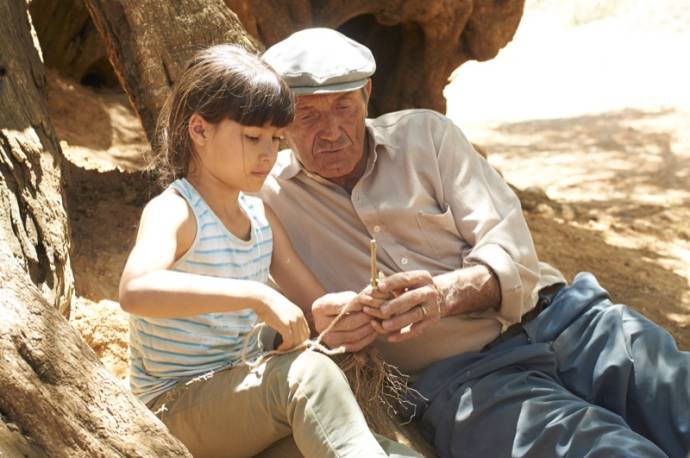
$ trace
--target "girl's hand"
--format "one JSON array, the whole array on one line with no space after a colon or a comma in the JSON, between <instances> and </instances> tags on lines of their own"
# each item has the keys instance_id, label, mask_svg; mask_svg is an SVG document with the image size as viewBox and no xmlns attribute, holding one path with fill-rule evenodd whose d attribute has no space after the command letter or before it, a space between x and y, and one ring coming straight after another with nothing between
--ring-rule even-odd
<instances>
[{"instance_id":1,"label":"girl's hand","mask_svg":"<svg viewBox=\"0 0 690 458\"><path fill-rule=\"evenodd\" d=\"M275 290L271 290L267 297L262 300L262 306L257 308L256 312L259 318L269 326L277 331L282 337L282 343L276 350L287 351L299 345L309 338L310 334L309 326L302 310L296 305Z\"/></svg>"}]
</instances>

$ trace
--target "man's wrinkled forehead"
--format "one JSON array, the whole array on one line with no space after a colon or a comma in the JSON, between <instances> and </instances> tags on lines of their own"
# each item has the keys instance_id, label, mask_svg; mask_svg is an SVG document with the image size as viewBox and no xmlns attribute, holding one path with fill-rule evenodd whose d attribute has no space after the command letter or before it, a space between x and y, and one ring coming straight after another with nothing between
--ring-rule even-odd
<instances>
[{"instance_id":1,"label":"man's wrinkled forehead","mask_svg":"<svg viewBox=\"0 0 690 458\"><path fill-rule=\"evenodd\" d=\"M319 94L326 94L350 92L362 88L373 74L376 68L374 57L368 48L338 32L327 28L312 28L299 31L269 48L263 55L263 59L275 69L287 82L296 96Z\"/></svg>"},{"instance_id":2,"label":"man's wrinkled forehead","mask_svg":"<svg viewBox=\"0 0 690 458\"><path fill-rule=\"evenodd\" d=\"M295 97L295 106L297 110L306 109L332 105L342 100L349 100L354 98L358 99L360 90L354 90L354 91L320 94L299 95Z\"/></svg>"}]
</instances>

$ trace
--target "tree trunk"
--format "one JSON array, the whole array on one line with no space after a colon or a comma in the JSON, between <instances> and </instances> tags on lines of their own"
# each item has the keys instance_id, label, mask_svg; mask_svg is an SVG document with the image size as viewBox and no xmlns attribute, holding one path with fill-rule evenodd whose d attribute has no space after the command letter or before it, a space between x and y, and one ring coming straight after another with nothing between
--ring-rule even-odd
<instances>
[{"instance_id":1,"label":"tree trunk","mask_svg":"<svg viewBox=\"0 0 690 458\"><path fill-rule=\"evenodd\" d=\"M223 0L236 13L249 32L268 47L300 29L317 26L335 28L371 49L376 59L377 69L373 77L373 91L369 106L369 116L407 108L430 108L443 113L447 109L443 91L452 72L469 59L483 61L493 58L512 38L523 14L524 0L489 1L485 0L427 0L421 1L393 0Z\"/></svg>"},{"instance_id":2,"label":"tree trunk","mask_svg":"<svg viewBox=\"0 0 690 458\"><path fill-rule=\"evenodd\" d=\"M38 54L32 42L25 0L2 0L0 6L0 188L0 358L0 457L189 456L188 452L140 402L114 379L59 312L68 310L73 288L68 252L69 235L61 188L61 152L46 111L44 95L45 77Z\"/></svg>"},{"instance_id":3,"label":"tree trunk","mask_svg":"<svg viewBox=\"0 0 690 458\"><path fill-rule=\"evenodd\" d=\"M92 21L83 0L31 0L29 7L34 27L41 46L44 62L47 67L56 69L61 75L92 86L103 86L118 87L119 84L109 63L104 45L99 33Z\"/></svg>"},{"instance_id":4,"label":"tree trunk","mask_svg":"<svg viewBox=\"0 0 690 458\"><path fill-rule=\"evenodd\" d=\"M20 266L11 259L3 258L0 273L0 301L2 305L2 319L0 323L0 353L3 357L0 373L0 418L10 432L14 431L14 441L0 440L0 455L30 447L33 456L67 457L122 456L160 457L165 456L190 456L184 447L170 435L160 421L113 377L100 362L94 353L55 309L49 305L30 282Z\"/></svg>"},{"instance_id":5,"label":"tree trunk","mask_svg":"<svg viewBox=\"0 0 690 458\"><path fill-rule=\"evenodd\" d=\"M132 0L85 0L93 20L104 39L109 58L121 83L141 121L150 142L154 144L154 133L156 118L173 83L181 72L185 63L195 51L210 45L224 43L237 43L252 51L258 50L261 46L247 34L237 17L221 0L174 0L163 2Z\"/></svg>"},{"instance_id":6,"label":"tree trunk","mask_svg":"<svg viewBox=\"0 0 690 458\"><path fill-rule=\"evenodd\" d=\"M3 0L0 4L0 88L0 204L0 251L17 260L49 302L67 316L74 287L69 258L68 220L63 205L61 168L62 154L48 115L44 92L46 85L44 69L32 42L26 7L23 1ZM7 268L3 263L0 268Z\"/></svg>"}]
</instances>

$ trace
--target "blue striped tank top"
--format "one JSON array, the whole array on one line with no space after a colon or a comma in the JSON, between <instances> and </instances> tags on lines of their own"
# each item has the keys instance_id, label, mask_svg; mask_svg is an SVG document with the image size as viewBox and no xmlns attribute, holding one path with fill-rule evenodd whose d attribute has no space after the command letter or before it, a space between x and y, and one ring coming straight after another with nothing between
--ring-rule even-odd
<instances>
[{"instance_id":1,"label":"blue striped tank top","mask_svg":"<svg viewBox=\"0 0 690 458\"><path fill-rule=\"evenodd\" d=\"M235 365L239 362L245 336L257 322L257 316L252 308L231 312L202 314L181 318L152 318L130 315L130 385L133 393L146 403L173 387L178 381ZM265 215L262 200L239 193L239 205L251 221L251 236L249 241L242 240L230 232L189 182L185 178L174 181L171 185L189 204L196 219L197 229L195 240L190 248L173 266L171 270L225 278L253 280L265 283L268 277L272 251L272 232ZM248 345L249 353L255 353L259 346L256 338Z\"/></svg>"}]
</instances>

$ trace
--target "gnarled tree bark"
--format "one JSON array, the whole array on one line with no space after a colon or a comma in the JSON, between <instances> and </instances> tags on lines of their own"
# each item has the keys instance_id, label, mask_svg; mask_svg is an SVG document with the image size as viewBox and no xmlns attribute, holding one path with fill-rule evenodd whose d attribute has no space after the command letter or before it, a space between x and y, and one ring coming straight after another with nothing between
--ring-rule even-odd
<instances>
[{"instance_id":1,"label":"gnarled tree bark","mask_svg":"<svg viewBox=\"0 0 690 458\"><path fill-rule=\"evenodd\" d=\"M374 115L407 108L430 108L443 113L446 107L443 91L453 70L469 60L490 60L512 39L523 13L524 0L430 0L420 1L398 0L353 0L345 2L338 0L225 0L226 4L235 11L249 32L268 47L297 30L307 27L321 26L335 28L370 47L377 61L377 71L373 78L373 91L370 103L370 114Z\"/></svg>"},{"instance_id":2,"label":"gnarled tree bark","mask_svg":"<svg viewBox=\"0 0 690 458\"><path fill-rule=\"evenodd\" d=\"M156 118L173 83L181 72L185 63L195 51L214 44L227 43L239 44L254 52L261 46L247 34L235 14L220 0L175 0L157 3L134 0L85 0L93 20L104 39L108 55L120 82L140 118L149 140L153 143Z\"/></svg>"},{"instance_id":3,"label":"gnarled tree bark","mask_svg":"<svg viewBox=\"0 0 690 458\"><path fill-rule=\"evenodd\" d=\"M44 93L46 84L43 66L33 45L26 8L21 1L3 1L0 5L0 99L0 226L1 249L17 261L50 303L67 316L73 291L73 279L69 259L68 221L63 205L61 166L62 154L48 115Z\"/></svg>"},{"instance_id":4,"label":"gnarled tree bark","mask_svg":"<svg viewBox=\"0 0 690 458\"><path fill-rule=\"evenodd\" d=\"M170 434L162 423L109 373L93 352L63 317L44 300L18 264L7 258L0 258L4 268L0 270L0 303L2 315L0 322L0 353L2 357L0 368L0 423L5 423L9 437L4 438L0 427L0 456L30 452L29 456L71 457L118 456L147 457L190 456L182 444Z\"/></svg>"},{"instance_id":5,"label":"gnarled tree bark","mask_svg":"<svg viewBox=\"0 0 690 458\"><path fill-rule=\"evenodd\" d=\"M42 65L32 41L25 0L3 0L0 6L0 214L0 456L60 457L125 456L189 456L188 452L140 402L114 379L60 313L67 311L72 296L73 284L68 254L69 234L61 187L61 152L47 114L44 95L45 77Z\"/></svg>"},{"instance_id":6,"label":"gnarled tree bark","mask_svg":"<svg viewBox=\"0 0 690 458\"><path fill-rule=\"evenodd\" d=\"M63 76L94 86L118 86L117 81L108 60L103 42L91 19L83 0L31 0L29 8L36 33L41 45L44 62L47 67L54 68Z\"/></svg>"},{"instance_id":7,"label":"gnarled tree bark","mask_svg":"<svg viewBox=\"0 0 690 458\"><path fill-rule=\"evenodd\" d=\"M371 115L407 108L431 108L441 112L446 111L443 91L453 70L469 60L483 61L493 58L512 38L523 14L524 0L428 0L422 1L394 0L223 0L237 15L251 36L268 46L305 27L322 26L336 28L373 49L379 67L373 79L374 90L370 104ZM107 82L112 79L112 70L95 58L104 51L102 42L92 34L93 26L84 16L83 6L79 0L33 0L31 8L49 64L78 79L94 79ZM219 26L229 14L213 5L199 7L199 2L190 2L190 8L175 1L172 7L163 3L160 19L165 23L169 19L168 10L182 13L197 12L191 19L194 24L210 10L217 10L216 18L201 29L185 28L166 30L165 38L183 45L194 42L176 41L184 35L192 36L199 30L219 36L228 30ZM140 26L145 17L129 16L130 25ZM115 20L115 8L109 7L101 11ZM64 19L57 28L53 16ZM171 56L166 49L163 60ZM154 43L161 36L153 36ZM134 2L120 2L124 5Z\"/></svg>"}]
</instances>

